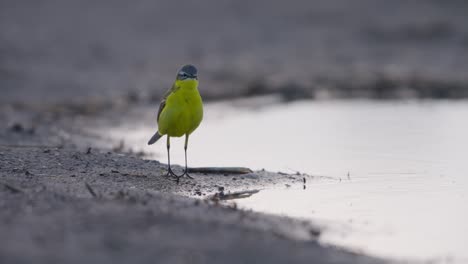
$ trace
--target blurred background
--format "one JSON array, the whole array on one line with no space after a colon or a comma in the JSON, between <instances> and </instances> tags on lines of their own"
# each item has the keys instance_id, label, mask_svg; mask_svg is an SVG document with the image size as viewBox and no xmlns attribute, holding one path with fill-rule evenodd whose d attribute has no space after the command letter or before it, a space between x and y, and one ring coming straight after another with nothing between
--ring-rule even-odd
<instances>
[{"instance_id":1,"label":"blurred background","mask_svg":"<svg viewBox=\"0 0 468 264\"><path fill-rule=\"evenodd\" d=\"M94 98L105 99L130 95L134 99L158 98L170 85L180 65L192 63L200 67L201 91L205 99L229 98L274 93L282 94L287 100L299 98L449 98L454 99L468 96L468 4L464 0L441 1L368 0L264 1L159 1L141 0L133 1L13 0L1 0L0 5L0 101L36 101L80 100Z\"/></svg>"},{"instance_id":2,"label":"blurred background","mask_svg":"<svg viewBox=\"0 0 468 264\"><path fill-rule=\"evenodd\" d=\"M326 228L321 242L343 245L366 253L401 258L440 260L467 259L468 211L462 210L468 203L468 182L466 160L468 125L468 67L468 2L463 0L440 1L436 0L299 0L295 1L261 0L156 1L150 0L79 1L65 0L1 0L0 6L0 125L13 124L6 130L0 130L0 141L19 144L65 145L105 147L120 151L137 151L141 156L165 162L166 152L162 142L148 148L146 142L156 129L156 113L159 101L174 80L178 69L185 64L192 63L199 68L200 91L206 103L204 122L190 138L189 166L246 166L257 169L322 176L309 183L306 189L291 184L263 191L251 198L239 201L239 207L313 220ZM173 140L173 161L184 164L182 143Z\"/></svg>"}]
</instances>

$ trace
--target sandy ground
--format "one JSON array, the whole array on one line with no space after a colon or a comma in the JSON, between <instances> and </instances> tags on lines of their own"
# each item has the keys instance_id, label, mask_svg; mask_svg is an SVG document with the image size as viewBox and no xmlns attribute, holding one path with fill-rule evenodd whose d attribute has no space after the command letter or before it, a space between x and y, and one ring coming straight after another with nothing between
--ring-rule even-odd
<instances>
[{"instance_id":1,"label":"sandy ground","mask_svg":"<svg viewBox=\"0 0 468 264\"><path fill-rule=\"evenodd\" d=\"M145 160L133 155L95 149L83 151L66 145L60 147L46 146L52 142L35 142L36 132L2 127L2 131L7 131L0 139L0 236L3 242L0 248L0 263L9 263L177 263L381 263L386 261L319 244L317 239L321 231L310 223L279 217L238 210L234 204L222 205L208 198L222 189L226 193L276 184L302 184L303 176L312 181L312 176L279 174L260 171L243 175L193 174L194 180L184 179L178 184L165 177L165 165L153 160ZM29 138L29 145L16 145L7 139L12 138ZM181 195L199 197L199 199L185 198Z\"/></svg>"}]
</instances>

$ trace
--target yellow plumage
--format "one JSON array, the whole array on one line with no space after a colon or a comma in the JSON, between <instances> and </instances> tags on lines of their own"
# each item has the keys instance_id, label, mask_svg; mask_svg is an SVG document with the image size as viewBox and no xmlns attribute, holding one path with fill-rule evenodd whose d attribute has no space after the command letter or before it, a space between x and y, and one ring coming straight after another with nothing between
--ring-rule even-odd
<instances>
[{"instance_id":1,"label":"yellow plumage","mask_svg":"<svg viewBox=\"0 0 468 264\"><path fill-rule=\"evenodd\" d=\"M180 177L185 175L189 178L187 164L187 149L189 136L199 125L203 118L203 103L198 90L198 82L197 69L191 65L186 65L179 71L175 82L172 87L165 95L159 107L157 118L158 126L158 130L148 142L149 145L153 144L163 136L167 134L168 169L168 176L172 176L176 177L178 182ZM184 147L185 153L185 172L181 175L176 175L172 170L170 164L170 137L180 137L185 135L185 143Z\"/></svg>"},{"instance_id":2,"label":"yellow plumage","mask_svg":"<svg viewBox=\"0 0 468 264\"><path fill-rule=\"evenodd\" d=\"M173 137L180 137L184 135L191 134L200 124L203 118L203 105L201 97L198 90L198 81L194 79L188 79L186 80L177 80L168 94L163 107L158 115L158 131L160 135L166 135Z\"/></svg>"}]
</instances>

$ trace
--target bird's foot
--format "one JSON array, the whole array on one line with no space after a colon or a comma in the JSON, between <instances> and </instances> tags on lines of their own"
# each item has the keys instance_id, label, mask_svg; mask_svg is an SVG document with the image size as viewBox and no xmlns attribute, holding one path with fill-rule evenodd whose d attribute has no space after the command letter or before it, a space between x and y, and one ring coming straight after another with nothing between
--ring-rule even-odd
<instances>
[{"instance_id":1,"label":"bird's foot","mask_svg":"<svg viewBox=\"0 0 468 264\"><path fill-rule=\"evenodd\" d=\"M187 171L186 169L183 174L182 173L181 177L185 176L190 179L194 179L192 176L191 177Z\"/></svg>"},{"instance_id":2,"label":"bird's foot","mask_svg":"<svg viewBox=\"0 0 468 264\"><path fill-rule=\"evenodd\" d=\"M170 177L175 178L179 177L178 175L174 173L170 168L164 176L166 177Z\"/></svg>"},{"instance_id":3,"label":"bird's foot","mask_svg":"<svg viewBox=\"0 0 468 264\"><path fill-rule=\"evenodd\" d=\"M166 175L165 176L165 177L169 177L173 179L174 181L178 183L180 182L180 178L184 177L185 176L190 179L192 179L194 178L190 176L187 171L183 171L185 172L181 175L178 175L175 173L170 169L169 169Z\"/></svg>"}]
</instances>

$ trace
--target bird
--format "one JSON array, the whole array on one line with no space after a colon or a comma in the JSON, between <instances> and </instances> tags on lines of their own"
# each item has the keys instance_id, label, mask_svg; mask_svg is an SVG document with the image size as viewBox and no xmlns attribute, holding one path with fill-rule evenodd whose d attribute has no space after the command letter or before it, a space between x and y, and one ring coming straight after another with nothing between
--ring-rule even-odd
<instances>
[{"instance_id":1,"label":"bird","mask_svg":"<svg viewBox=\"0 0 468 264\"><path fill-rule=\"evenodd\" d=\"M200 124L203 118L203 102L198 89L198 72L195 66L189 64L183 66L178 72L175 81L170 89L165 94L159 106L156 120L157 120L158 129L148 142L148 145L152 145L165 135L167 136L167 148L168 170L166 176L175 177L178 183L180 177L186 176L191 179L194 179L188 174L187 159L187 154L188 142L190 134L195 131ZM185 135L185 141L184 147L185 155L185 169L182 175L175 174L171 168L170 161L170 137L181 137Z\"/></svg>"}]
</instances>

